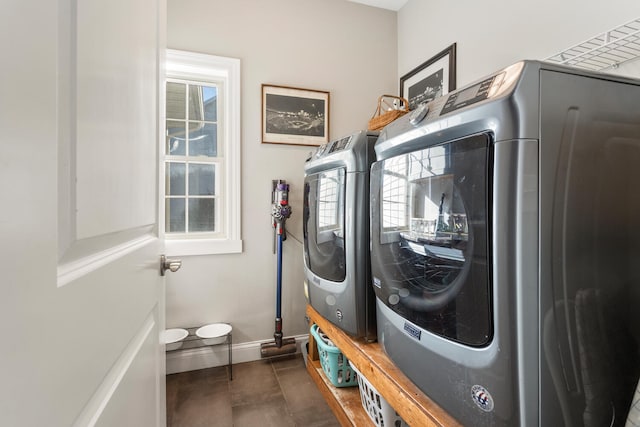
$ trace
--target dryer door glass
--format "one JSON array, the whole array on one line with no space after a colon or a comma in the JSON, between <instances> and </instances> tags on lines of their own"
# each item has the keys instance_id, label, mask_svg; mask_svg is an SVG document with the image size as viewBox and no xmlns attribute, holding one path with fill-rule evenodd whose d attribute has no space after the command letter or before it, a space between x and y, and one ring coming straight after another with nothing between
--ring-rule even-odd
<instances>
[{"instance_id":1,"label":"dryer door glass","mask_svg":"<svg viewBox=\"0 0 640 427\"><path fill-rule=\"evenodd\" d=\"M425 330L468 345L481 346L489 342L491 335L491 302L487 267L488 225L488 182L489 136L479 135L450 143L421 149L375 163L371 173L372 236L372 262L373 280L378 298L394 311Z\"/></svg>"},{"instance_id":2,"label":"dryer door glass","mask_svg":"<svg viewBox=\"0 0 640 427\"><path fill-rule=\"evenodd\" d=\"M345 278L344 214L345 168L339 168L310 175L305 178L303 223L305 264L318 277L331 281L342 282Z\"/></svg>"}]
</instances>

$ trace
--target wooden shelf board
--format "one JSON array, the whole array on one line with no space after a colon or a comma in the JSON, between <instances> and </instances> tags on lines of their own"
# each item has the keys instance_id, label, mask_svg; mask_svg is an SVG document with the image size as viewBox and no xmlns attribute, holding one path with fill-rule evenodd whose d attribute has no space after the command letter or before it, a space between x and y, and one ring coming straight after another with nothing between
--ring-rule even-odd
<instances>
[{"instance_id":1,"label":"wooden shelf board","mask_svg":"<svg viewBox=\"0 0 640 427\"><path fill-rule=\"evenodd\" d=\"M378 343L368 343L361 339L353 339L321 316L312 306L307 305L307 314L312 323L316 323L324 333L328 335L336 345L366 378L367 380L410 426L438 427L461 426L458 422L419 389L395 366Z\"/></svg>"},{"instance_id":2,"label":"wooden shelf board","mask_svg":"<svg viewBox=\"0 0 640 427\"><path fill-rule=\"evenodd\" d=\"M324 373L319 361L314 361L309 359L307 362L307 370L321 392L342 426L349 427L355 427L374 426L365 411L362 405L358 387L346 387L340 388L333 386Z\"/></svg>"}]
</instances>

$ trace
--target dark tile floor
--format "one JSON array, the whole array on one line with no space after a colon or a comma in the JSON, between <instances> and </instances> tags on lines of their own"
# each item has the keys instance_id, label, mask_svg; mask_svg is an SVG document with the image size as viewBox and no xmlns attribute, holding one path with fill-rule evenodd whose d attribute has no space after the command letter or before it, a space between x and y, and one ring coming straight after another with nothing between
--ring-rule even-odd
<instances>
[{"instance_id":1,"label":"dark tile floor","mask_svg":"<svg viewBox=\"0 0 640 427\"><path fill-rule=\"evenodd\" d=\"M226 366L168 375L166 384L167 394L167 427L227 427L274 427L289 426L312 427L336 427L340 425L308 373L301 355L296 355L233 365L233 381L228 381L228 370Z\"/></svg>"}]
</instances>

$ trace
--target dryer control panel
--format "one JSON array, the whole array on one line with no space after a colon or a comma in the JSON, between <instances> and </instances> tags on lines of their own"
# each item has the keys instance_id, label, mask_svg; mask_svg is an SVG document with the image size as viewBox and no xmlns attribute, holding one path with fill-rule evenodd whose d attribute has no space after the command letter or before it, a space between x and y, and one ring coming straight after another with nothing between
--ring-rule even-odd
<instances>
[{"instance_id":1,"label":"dryer control panel","mask_svg":"<svg viewBox=\"0 0 640 427\"><path fill-rule=\"evenodd\" d=\"M495 94L503 81L506 73L502 72L484 80L474 85L457 92L452 93L448 98L440 113L442 115L484 100Z\"/></svg>"},{"instance_id":2,"label":"dryer control panel","mask_svg":"<svg viewBox=\"0 0 640 427\"><path fill-rule=\"evenodd\" d=\"M328 142L329 143L324 144L317 149L314 155L315 158L319 158L330 154L339 151L347 149L354 135L350 135L340 139Z\"/></svg>"}]
</instances>

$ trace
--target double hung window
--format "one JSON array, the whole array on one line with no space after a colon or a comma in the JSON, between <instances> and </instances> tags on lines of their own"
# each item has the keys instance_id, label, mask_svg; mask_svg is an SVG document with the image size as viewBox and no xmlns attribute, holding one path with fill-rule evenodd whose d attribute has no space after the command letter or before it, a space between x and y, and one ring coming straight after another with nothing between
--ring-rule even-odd
<instances>
[{"instance_id":1,"label":"double hung window","mask_svg":"<svg viewBox=\"0 0 640 427\"><path fill-rule=\"evenodd\" d=\"M165 137L163 146L164 186L163 203L161 209L164 219L164 229L167 253L174 255L189 255L240 252L240 211L239 106L239 60L170 50L167 54Z\"/></svg>"}]
</instances>

